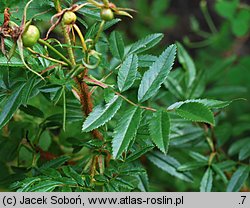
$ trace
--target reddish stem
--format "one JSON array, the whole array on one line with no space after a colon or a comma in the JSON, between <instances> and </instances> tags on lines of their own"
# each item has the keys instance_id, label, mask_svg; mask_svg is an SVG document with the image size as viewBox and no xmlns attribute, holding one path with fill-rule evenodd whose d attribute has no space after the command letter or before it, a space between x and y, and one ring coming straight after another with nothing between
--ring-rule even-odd
<instances>
[{"instance_id":1,"label":"reddish stem","mask_svg":"<svg viewBox=\"0 0 250 208\"><path fill-rule=\"evenodd\" d=\"M92 100L91 93L87 84L83 81L78 78L75 78L75 82L76 82L80 91L79 95L82 108L83 113L84 111L85 116L87 116L92 112L93 108L93 104ZM94 130L91 132L93 136L94 137L100 140L103 140L103 136L102 135L98 130Z\"/></svg>"}]
</instances>

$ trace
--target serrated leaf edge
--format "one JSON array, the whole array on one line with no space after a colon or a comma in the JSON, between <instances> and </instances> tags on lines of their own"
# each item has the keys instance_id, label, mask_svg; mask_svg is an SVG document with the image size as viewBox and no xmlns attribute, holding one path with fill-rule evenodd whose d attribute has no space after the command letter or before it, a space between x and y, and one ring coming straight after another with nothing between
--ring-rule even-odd
<instances>
[{"instance_id":1,"label":"serrated leaf edge","mask_svg":"<svg viewBox=\"0 0 250 208\"><path fill-rule=\"evenodd\" d=\"M93 110L89 115L83 124L82 131L85 132L89 132L93 130L102 126L109 121L110 121L120 108L122 104L122 99L119 100L119 96L116 95L110 102L105 105L103 109L104 110L103 113L106 112L107 109L109 109L109 107L117 101L117 102L121 102L120 103L117 108L114 112L112 116L111 115L109 119L107 119L99 125L95 127L90 128L88 127L96 121L96 120L91 123L91 124L86 127L84 127L87 122L89 117L94 113L96 112L94 110L98 108L103 107L102 105L100 105L96 106Z\"/></svg>"},{"instance_id":2,"label":"serrated leaf edge","mask_svg":"<svg viewBox=\"0 0 250 208\"><path fill-rule=\"evenodd\" d=\"M120 148L117 152L116 150L116 154L114 154L113 145L114 145L115 137L113 137L112 142L112 153L114 158L116 158L120 156L120 154L118 154L120 150ZM141 111L140 113L140 117L139 120L140 122L141 120L142 116L142 110L137 107L138 108L134 108L134 112L133 115L132 115L128 126L130 125L132 120L134 116L138 109L139 110ZM114 131L113 135L116 135L118 133L117 130L118 126L117 125ZM135 131L133 137L131 138L134 138L137 132L137 130ZM123 118L123 116L122 116L119 121L118 123L120 123L120 122ZM138 130L138 127L140 123L139 121L139 123L137 124L137 128ZM126 151L127 147L126 149L123 150Z\"/></svg>"},{"instance_id":3,"label":"serrated leaf edge","mask_svg":"<svg viewBox=\"0 0 250 208\"><path fill-rule=\"evenodd\" d=\"M214 116L212 112L208 107L201 103L197 102L188 102L191 103L196 103L202 105L203 105L203 107L207 109L211 114L213 116L213 120L211 124L209 121L209 124L214 125L215 125L215 121ZM176 115L177 114L186 120L188 120L194 122L204 122L204 120L200 119L198 119L194 120L179 114L178 111L176 111ZM179 106L180 107L175 110L177 110L181 111L179 108L182 106L183 105ZM186 104L188 103L183 103ZM207 123L206 121L205 123Z\"/></svg>"},{"instance_id":4,"label":"serrated leaf edge","mask_svg":"<svg viewBox=\"0 0 250 208\"><path fill-rule=\"evenodd\" d=\"M167 147L164 147L164 149L161 148L157 143L157 141L156 143L152 135L152 131L150 125L151 127L151 121L148 123L150 135L153 142L161 152L163 152L166 156L168 149L169 145L169 143ZM161 127L161 134L163 137L162 132L162 125L161 125L160 129ZM162 119L162 114L165 112L161 112L161 121ZM169 123L170 125L170 119L168 115ZM171 135L168 135L168 140L169 138L169 136ZM163 146L164 146L164 142L163 141ZM154 115L152 119L155 117ZM170 133L170 131L168 132ZM162 124L162 121L161 123Z\"/></svg>"},{"instance_id":5,"label":"serrated leaf edge","mask_svg":"<svg viewBox=\"0 0 250 208\"><path fill-rule=\"evenodd\" d=\"M164 51L162 53L152 65L149 69L149 70L144 73L143 77L138 90L138 100L139 102L143 102L150 98L146 96L148 91L150 88L150 86L147 90L143 95L144 96L140 96L140 90L142 89L143 79L149 73L151 73L151 71L155 66L156 62L157 64L160 58L161 59L164 53L172 47L171 51L169 53L168 58L167 56L166 61L168 60L170 55L173 49L175 51L174 54L173 62L171 64L169 68L168 73L165 78L166 79L163 79L155 91L157 92L160 88L164 81L166 80L167 76L170 72L174 64L174 61L176 57L176 51L177 48L175 44L171 44L173 45L168 46L168 48ZM159 70L155 76L156 77L163 71ZM154 81L151 83L154 83L155 79Z\"/></svg>"}]
</instances>

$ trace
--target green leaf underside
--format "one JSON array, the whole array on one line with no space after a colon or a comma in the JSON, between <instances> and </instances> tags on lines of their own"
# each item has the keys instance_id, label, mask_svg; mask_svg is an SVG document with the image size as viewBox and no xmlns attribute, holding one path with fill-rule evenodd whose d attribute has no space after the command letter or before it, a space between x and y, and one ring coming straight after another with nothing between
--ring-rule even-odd
<instances>
[{"instance_id":1,"label":"green leaf underside","mask_svg":"<svg viewBox=\"0 0 250 208\"><path fill-rule=\"evenodd\" d=\"M212 188L213 178L213 172L211 168L208 168L203 176L202 181L201 179L200 191L203 192L210 192Z\"/></svg>"},{"instance_id":2,"label":"green leaf underside","mask_svg":"<svg viewBox=\"0 0 250 208\"><path fill-rule=\"evenodd\" d=\"M249 175L250 169L248 166L240 166L238 169L233 175L228 184L227 188L227 192L238 192L243 185L244 183L247 179Z\"/></svg>"},{"instance_id":3,"label":"green leaf underside","mask_svg":"<svg viewBox=\"0 0 250 208\"><path fill-rule=\"evenodd\" d=\"M139 87L138 96L138 100L139 102L143 102L154 96L159 89L169 73L173 65L176 53L176 46L174 45L170 45L159 57L153 64L148 71L145 72L140 85Z\"/></svg>"},{"instance_id":4,"label":"green leaf underside","mask_svg":"<svg viewBox=\"0 0 250 208\"><path fill-rule=\"evenodd\" d=\"M122 99L119 97L118 96L114 96L114 98L108 103L104 106L101 104L95 107L85 121L82 128L82 131L87 132L91 131L103 125L113 118L113 117L120 108L122 103Z\"/></svg>"},{"instance_id":5,"label":"green leaf underside","mask_svg":"<svg viewBox=\"0 0 250 208\"><path fill-rule=\"evenodd\" d=\"M177 43L177 48L178 48L177 52L177 56L180 63L187 72L188 76L187 77L187 86L190 87L195 79L196 75L196 68L194 63L192 59L184 48L180 43Z\"/></svg>"},{"instance_id":6,"label":"green leaf underside","mask_svg":"<svg viewBox=\"0 0 250 208\"><path fill-rule=\"evenodd\" d=\"M148 153L147 157L149 160L159 168L173 176L185 181L190 182L192 182L192 178L189 174L178 172L177 170L180 165L180 164L177 160L170 156L162 154L159 152L154 152L149 154Z\"/></svg>"},{"instance_id":7,"label":"green leaf underside","mask_svg":"<svg viewBox=\"0 0 250 208\"><path fill-rule=\"evenodd\" d=\"M154 114L154 115L150 121L149 123L149 127L150 135L152 140L159 149L165 154L167 154L169 143L170 125L170 121L168 113L163 111L159 111L155 113Z\"/></svg>"},{"instance_id":8,"label":"green leaf underside","mask_svg":"<svg viewBox=\"0 0 250 208\"><path fill-rule=\"evenodd\" d=\"M124 44L123 39L120 33L115 31L111 33L110 40L110 48L111 52L113 55L115 57L120 60L122 60L124 56Z\"/></svg>"},{"instance_id":9,"label":"green leaf underside","mask_svg":"<svg viewBox=\"0 0 250 208\"><path fill-rule=\"evenodd\" d=\"M121 66L121 67L118 73L118 87L121 92L123 92L129 89L133 84L136 78L137 71L138 67L138 59L137 55L131 55L129 56L128 56Z\"/></svg>"},{"instance_id":10,"label":"green leaf underside","mask_svg":"<svg viewBox=\"0 0 250 208\"><path fill-rule=\"evenodd\" d=\"M113 139L112 144L113 154L114 158L118 158L123 152L124 151L126 151L130 143L136 134L138 129L142 114L142 110L138 107L133 106L125 112L118 123L118 124L114 131Z\"/></svg>"},{"instance_id":11,"label":"green leaf underside","mask_svg":"<svg viewBox=\"0 0 250 208\"><path fill-rule=\"evenodd\" d=\"M177 114L183 118L194 122L202 122L207 123L212 125L216 125L215 124L214 116L211 110L209 110L209 108L204 105L200 103L192 102L188 103L185 103L175 110L176 114Z\"/></svg>"},{"instance_id":12,"label":"green leaf underside","mask_svg":"<svg viewBox=\"0 0 250 208\"><path fill-rule=\"evenodd\" d=\"M143 52L147 50L148 50L153 47L161 41L164 35L161 33L155 33L157 34L153 34L149 35L142 39L138 41L131 45L131 47L128 53L128 54L139 53Z\"/></svg>"}]
</instances>

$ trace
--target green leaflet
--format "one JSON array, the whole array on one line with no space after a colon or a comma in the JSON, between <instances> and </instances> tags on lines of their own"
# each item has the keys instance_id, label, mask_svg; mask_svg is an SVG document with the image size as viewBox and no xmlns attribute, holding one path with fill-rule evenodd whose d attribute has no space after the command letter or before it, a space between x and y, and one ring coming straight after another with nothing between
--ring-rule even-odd
<instances>
[{"instance_id":1,"label":"green leaflet","mask_svg":"<svg viewBox=\"0 0 250 208\"><path fill-rule=\"evenodd\" d=\"M206 75L205 70L200 70L191 86L187 89L186 95L185 97L189 99L194 99L198 98L202 96L205 90L206 82Z\"/></svg>"},{"instance_id":2,"label":"green leaflet","mask_svg":"<svg viewBox=\"0 0 250 208\"><path fill-rule=\"evenodd\" d=\"M132 106L125 112L118 123L117 127L115 128L113 138L112 144L113 154L114 158L118 158L122 153L124 151L125 151L136 134L138 129L142 114L142 110L138 107Z\"/></svg>"},{"instance_id":3,"label":"green leaflet","mask_svg":"<svg viewBox=\"0 0 250 208\"><path fill-rule=\"evenodd\" d=\"M249 10L241 10L241 11L237 13L235 17L233 18L232 23L232 30L235 35L239 37L242 36L246 35L248 32L250 27L249 25L250 17Z\"/></svg>"},{"instance_id":4,"label":"green leaflet","mask_svg":"<svg viewBox=\"0 0 250 208\"><path fill-rule=\"evenodd\" d=\"M239 152L243 150L242 149L250 144L250 137L246 137L248 138L244 138L237 141L232 144L229 149L228 152L229 155L232 156L238 153L241 153Z\"/></svg>"},{"instance_id":5,"label":"green leaflet","mask_svg":"<svg viewBox=\"0 0 250 208\"><path fill-rule=\"evenodd\" d=\"M140 53L145 51L148 50L153 47L161 41L164 35L161 33L155 33L157 34L153 34L149 35L142 39L138 41L131 45L130 49L127 55L135 53Z\"/></svg>"},{"instance_id":6,"label":"green leaflet","mask_svg":"<svg viewBox=\"0 0 250 208\"><path fill-rule=\"evenodd\" d=\"M32 92L34 88L35 85L37 84L35 78L30 78L26 83L22 83L18 86L16 88L12 94L8 97L2 110L0 114L0 129L11 119L13 115L20 106L22 104L26 104L30 96L32 96Z\"/></svg>"},{"instance_id":7,"label":"green leaflet","mask_svg":"<svg viewBox=\"0 0 250 208\"><path fill-rule=\"evenodd\" d=\"M233 170L237 164L235 161L231 160L227 160L216 164L221 170L225 171L229 170Z\"/></svg>"},{"instance_id":8,"label":"green leaflet","mask_svg":"<svg viewBox=\"0 0 250 208\"><path fill-rule=\"evenodd\" d=\"M191 100L180 101L182 102L177 102L168 107L167 110L173 110L178 108L182 105L186 103L194 103L194 102L203 104L204 105L211 109L212 108L217 109L224 108L231 104L234 101L224 101L209 99L189 99Z\"/></svg>"},{"instance_id":9,"label":"green leaflet","mask_svg":"<svg viewBox=\"0 0 250 208\"><path fill-rule=\"evenodd\" d=\"M25 106L21 105L19 109L27 114L35 117L44 118L44 114L41 110L36 107L31 105L27 105Z\"/></svg>"},{"instance_id":10,"label":"green leaflet","mask_svg":"<svg viewBox=\"0 0 250 208\"><path fill-rule=\"evenodd\" d=\"M149 67L157 60L157 56L149 55L142 55L138 56L138 66L141 67Z\"/></svg>"},{"instance_id":11,"label":"green leaflet","mask_svg":"<svg viewBox=\"0 0 250 208\"><path fill-rule=\"evenodd\" d=\"M115 57L120 60L123 60L124 54L124 44L123 39L120 33L115 31L114 30L111 34L110 39L110 48L111 52L113 55Z\"/></svg>"},{"instance_id":12,"label":"green leaflet","mask_svg":"<svg viewBox=\"0 0 250 208\"><path fill-rule=\"evenodd\" d=\"M84 180L83 180L81 175L77 173L74 169L69 166L66 166L62 168L63 171L65 175L69 177L70 178L74 179L80 186L84 186L85 185Z\"/></svg>"},{"instance_id":13,"label":"green leaflet","mask_svg":"<svg viewBox=\"0 0 250 208\"><path fill-rule=\"evenodd\" d=\"M149 191L149 181L147 173L146 172L144 173L138 174L137 177L139 181L138 185L138 189L143 192L145 192Z\"/></svg>"},{"instance_id":14,"label":"green leaflet","mask_svg":"<svg viewBox=\"0 0 250 208\"><path fill-rule=\"evenodd\" d=\"M210 108L221 109L219 108L224 108L230 105L233 101L223 101L217 100L205 99L201 99L199 102L205 105Z\"/></svg>"},{"instance_id":15,"label":"green leaflet","mask_svg":"<svg viewBox=\"0 0 250 208\"><path fill-rule=\"evenodd\" d=\"M143 102L147 100L154 95L155 95L158 90L161 86L161 85L165 80L171 69L174 62L176 51L176 46L174 45L170 45L159 57L153 64L147 72L145 72L140 85L138 93L138 100L139 102Z\"/></svg>"},{"instance_id":16,"label":"green leaflet","mask_svg":"<svg viewBox=\"0 0 250 208\"><path fill-rule=\"evenodd\" d=\"M130 182L131 180L131 178L133 179L135 177L131 177L130 177L124 180L123 178L117 177L109 181L109 183L105 183L104 185L105 189L105 191L110 192L121 192L125 190L131 190L135 188L135 186Z\"/></svg>"},{"instance_id":17,"label":"green leaflet","mask_svg":"<svg viewBox=\"0 0 250 208\"><path fill-rule=\"evenodd\" d=\"M46 181L41 181L36 184L28 189L27 192L49 192L53 191L56 187L63 185L63 182L56 181L44 180Z\"/></svg>"},{"instance_id":18,"label":"green leaflet","mask_svg":"<svg viewBox=\"0 0 250 208\"><path fill-rule=\"evenodd\" d=\"M19 59L15 57L12 57L9 61L5 56L1 56L0 59L0 65L3 66L18 67L22 67L24 66L23 62Z\"/></svg>"},{"instance_id":19,"label":"green leaflet","mask_svg":"<svg viewBox=\"0 0 250 208\"><path fill-rule=\"evenodd\" d=\"M187 86L188 87L190 87L195 79L196 75L196 68L194 63L192 59L189 55L188 53L181 44L177 42L177 48L178 48L177 52L177 56L180 63L187 72L186 78Z\"/></svg>"},{"instance_id":20,"label":"green leaflet","mask_svg":"<svg viewBox=\"0 0 250 208\"><path fill-rule=\"evenodd\" d=\"M157 111L153 116L151 120L150 118L149 127L150 135L152 140L159 149L165 154L167 154L169 143L170 125L170 119L168 113L163 111Z\"/></svg>"},{"instance_id":21,"label":"green leaflet","mask_svg":"<svg viewBox=\"0 0 250 208\"><path fill-rule=\"evenodd\" d=\"M181 165L176 159L170 156L162 154L163 153L157 152L153 152L149 154L148 153L147 157L149 160L159 168L173 176L187 182L192 182L192 178L190 175L190 174L178 172L177 170Z\"/></svg>"},{"instance_id":22,"label":"green leaflet","mask_svg":"<svg viewBox=\"0 0 250 208\"><path fill-rule=\"evenodd\" d=\"M131 162L136 160L141 157L141 156L145 154L154 148L154 147L153 143L152 145L146 146L139 149L137 149L128 156L127 155L126 162Z\"/></svg>"},{"instance_id":23,"label":"green leaflet","mask_svg":"<svg viewBox=\"0 0 250 208\"><path fill-rule=\"evenodd\" d=\"M71 158L68 156L62 156L60 157L59 157L55 159L51 160L46 163L45 163L40 167L39 168L39 169L43 170L41 169L56 168L62 165Z\"/></svg>"},{"instance_id":24,"label":"green leaflet","mask_svg":"<svg viewBox=\"0 0 250 208\"><path fill-rule=\"evenodd\" d=\"M207 157L202 155L203 154L197 153L199 152L190 151L188 154L189 156L198 162L208 162L208 158Z\"/></svg>"},{"instance_id":25,"label":"green leaflet","mask_svg":"<svg viewBox=\"0 0 250 208\"><path fill-rule=\"evenodd\" d=\"M87 132L91 131L103 125L107 122L112 119L121 106L122 102L122 100L120 97L116 96L114 96L114 98L108 103L104 106L101 104L95 107L85 121L82 128L82 131Z\"/></svg>"},{"instance_id":26,"label":"green leaflet","mask_svg":"<svg viewBox=\"0 0 250 208\"><path fill-rule=\"evenodd\" d=\"M249 176L250 168L247 166L240 166L237 170L233 175L228 184L227 189L226 191L229 192L238 192L245 182Z\"/></svg>"},{"instance_id":27,"label":"green leaflet","mask_svg":"<svg viewBox=\"0 0 250 208\"><path fill-rule=\"evenodd\" d=\"M121 21L121 19L117 18L114 19L110 21L107 21L104 26L104 31L115 25Z\"/></svg>"},{"instance_id":28,"label":"green leaflet","mask_svg":"<svg viewBox=\"0 0 250 208\"><path fill-rule=\"evenodd\" d=\"M116 187L119 187L120 191L123 189L124 189L127 190L125 189L131 190L135 188L134 184L129 180L134 180L134 177L130 176L132 177L127 176L129 177L123 178L118 177L113 181L114 185L118 186Z\"/></svg>"},{"instance_id":29,"label":"green leaflet","mask_svg":"<svg viewBox=\"0 0 250 208\"><path fill-rule=\"evenodd\" d=\"M22 103L23 101L23 97L22 97L24 89L25 89L25 84L23 84L18 88L17 88L13 94L7 99L7 101L4 106L0 115L0 129L11 119L13 115Z\"/></svg>"},{"instance_id":30,"label":"green leaflet","mask_svg":"<svg viewBox=\"0 0 250 208\"><path fill-rule=\"evenodd\" d=\"M248 158L249 156L250 158L250 138L248 137L246 138L244 138L237 141L232 144L229 149L228 152L229 155L234 155L239 153L239 160L244 160Z\"/></svg>"},{"instance_id":31,"label":"green leaflet","mask_svg":"<svg viewBox=\"0 0 250 208\"><path fill-rule=\"evenodd\" d=\"M164 86L179 100L183 99L184 97L184 92L181 85L180 84L176 79L171 77L172 76L168 76L165 82L164 81Z\"/></svg>"},{"instance_id":32,"label":"green leaflet","mask_svg":"<svg viewBox=\"0 0 250 208\"><path fill-rule=\"evenodd\" d=\"M113 88L105 88L104 91L104 99L106 103L110 102L113 98L115 95L115 94L112 89Z\"/></svg>"},{"instance_id":33,"label":"green leaflet","mask_svg":"<svg viewBox=\"0 0 250 208\"><path fill-rule=\"evenodd\" d=\"M229 183L228 182L228 180L226 176L219 166L215 164L211 164L213 165L211 166L214 172L218 174L225 184Z\"/></svg>"},{"instance_id":34,"label":"green leaflet","mask_svg":"<svg viewBox=\"0 0 250 208\"><path fill-rule=\"evenodd\" d=\"M174 107L176 114L177 114L185 119L195 122L204 122L212 125L216 125L215 124L214 116L211 110L209 110L209 108L202 104L197 102L187 102L189 103L185 103L175 108ZM169 108L168 109L169 111Z\"/></svg>"},{"instance_id":35,"label":"green leaflet","mask_svg":"<svg viewBox=\"0 0 250 208\"><path fill-rule=\"evenodd\" d=\"M201 179L200 190L202 192L210 192L212 188L213 178L213 172L211 168L208 168L203 176L202 181Z\"/></svg>"},{"instance_id":36,"label":"green leaflet","mask_svg":"<svg viewBox=\"0 0 250 208\"><path fill-rule=\"evenodd\" d=\"M136 54L135 55L131 55L126 58L126 59L122 64L120 69L118 73L118 87L121 92L123 92L129 89L133 84L136 78L136 75L138 67L138 58Z\"/></svg>"},{"instance_id":37,"label":"green leaflet","mask_svg":"<svg viewBox=\"0 0 250 208\"><path fill-rule=\"evenodd\" d=\"M237 10L238 0L227 1L223 0L221 1L217 1L215 5L215 9L221 16L229 19L233 19L236 11Z\"/></svg>"},{"instance_id":38,"label":"green leaflet","mask_svg":"<svg viewBox=\"0 0 250 208\"><path fill-rule=\"evenodd\" d=\"M54 168L48 168L46 169L39 169L40 172L46 176L53 178L61 178L62 176L58 170Z\"/></svg>"},{"instance_id":39,"label":"green leaflet","mask_svg":"<svg viewBox=\"0 0 250 208\"><path fill-rule=\"evenodd\" d=\"M22 183L21 187L16 191L18 192L26 192L32 185L33 184L38 181L40 181L40 178L32 177L31 178L27 178L22 181L21 183Z\"/></svg>"},{"instance_id":40,"label":"green leaflet","mask_svg":"<svg viewBox=\"0 0 250 208\"><path fill-rule=\"evenodd\" d=\"M239 155L239 160L244 160L248 158L249 156L250 158L250 143L249 143L241 149Z\"/></svg>"},{"instance_id":41,"label":"green leaflet","mask_svg":"<svg viewBox=\"0 0 250 208\"><path fill-rule=\"evenodd\" d=\"M180 166L178 169L178 171L182 171L181 172L185 171L189 171L193 170L198 169L200 168L208 165L208 162L207 161L204 161L200 162L189 162L185 164Z\"/></svg>"}]
</instances>

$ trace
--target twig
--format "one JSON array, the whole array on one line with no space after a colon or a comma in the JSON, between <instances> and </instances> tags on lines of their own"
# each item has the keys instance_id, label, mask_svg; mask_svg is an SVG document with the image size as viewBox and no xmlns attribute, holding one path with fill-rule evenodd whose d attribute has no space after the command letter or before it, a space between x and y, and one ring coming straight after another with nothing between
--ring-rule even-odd
<instances>
[{"instance_id":1,"label":"twig","mask_svg":"<svg viewBox=\"0 0 250 208\"><path fill-rule=\"evenodd\" d=\"M153 108L139 105L130 100L124 96L120 93L116 91L111 88L114 93L119 96L123 99L129 103L134 106L137 106L143 109L151 111L156 112L157 110ZM109 86L102 82L97 80L92 79L89 77L85 76L84 79L85 81L98 86L105 89L105 88L109 88Z\"/></svg>"},{"instance_id":2,"label":"twig","mask_svg":"<svg viewBox=\"0 0 250 208\"><path fill-rule=\"evenodd\" d=\"M37 41L41 44L46 46L55 53L67 63L70 68L72 68L72 63L63 55L57 50L55 48L45 41L41 39L40 39Z\"/></svg>"},{"instance_id":3,"label":"twig","mask_svg":"<svg viewBox=\"0 0 250 208\"><path fill-rule=\"evenodd\" d=\"M65 66L68 66L68 64L64 62L50 57L39 53L35 51L30 48L27 48L30 52L38 56L46 59L53 62L58 63Z\"/></svg>"}]
</instances>

